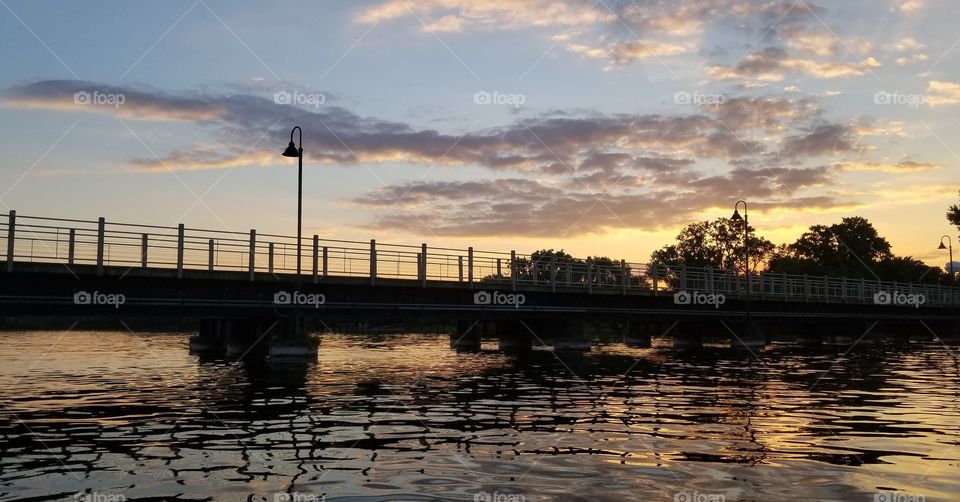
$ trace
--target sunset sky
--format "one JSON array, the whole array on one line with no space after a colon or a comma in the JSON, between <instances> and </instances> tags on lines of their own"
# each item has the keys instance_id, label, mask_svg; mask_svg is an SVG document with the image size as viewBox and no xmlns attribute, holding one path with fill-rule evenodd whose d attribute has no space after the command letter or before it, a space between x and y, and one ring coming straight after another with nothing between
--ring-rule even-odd
<instances>
[{"instance_id":1,"label":"sunset sky","mask_svg":"<svg viewBox=\"0 0 960 502\"><path fill-rule=\"evenodd\" d=\"M960 142L960 34L955 23L957 3L949 0L850 0L829 2L760 0L593 1L487 0L395 0L356 2L153 1L71 2L0 0L0 204L23 214L208 228L295 234L296 162L281 156L294 124L304 128L304 234L334 238L528 252L540 248L564 248L576 256L600 255L644 261L689 222L731 215L736 199L748 199L752 226L775 242L793 241L806 227L855 215L867 217L891 242L895 252L943 266L947 254L936 249L940 235L958 233L945 222L946 207L957 201Z\"/></svg>"}]
</instances>

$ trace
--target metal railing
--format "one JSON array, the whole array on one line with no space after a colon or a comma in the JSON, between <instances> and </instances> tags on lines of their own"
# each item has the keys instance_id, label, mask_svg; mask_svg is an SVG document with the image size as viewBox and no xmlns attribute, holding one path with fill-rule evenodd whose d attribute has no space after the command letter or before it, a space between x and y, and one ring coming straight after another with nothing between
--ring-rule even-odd
<instances>
[{"instance_id":1,"label":"metal railing","mask_svg":"<svg viewBox=\"0 0 960 502\"><path fill-rule=\"evenodd\" d=\"M378 279L407 279L426 287L428 282L458 283L478 290L486 287L630 294L669 295L684 291L774 301L875 304L888 297L895 304L899 295L923 295L925 305L955 305L959 295L949 286L761 272L748 277L733 271L677 265L657 265L589 258L582 260L498 252L405 245L325 239L315 235L302 241L302 280L319 282L329 277L364 278L374 285ZM11 211L6 221L0 221L0 249L6 249L4 270L12 271L17 262L59 263L96 266L99 274L106 267L128 267L132 269L175 269L179 278L185 270L234 271L248 274L255 281L257 273L296 274L296 238L282 235L209 230L180 226L172 227L83 220L24 216Z\"/></svg>"}]
</instances>

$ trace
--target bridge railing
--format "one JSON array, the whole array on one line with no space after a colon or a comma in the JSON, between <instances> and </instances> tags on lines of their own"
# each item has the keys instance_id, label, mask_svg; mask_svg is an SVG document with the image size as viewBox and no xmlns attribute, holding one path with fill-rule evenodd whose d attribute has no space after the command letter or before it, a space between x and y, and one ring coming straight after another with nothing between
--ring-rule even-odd
<instances>
[{"instance_id":1,"label":"bridge railing","mask_svg":"<svg viewBox=\"0 0 960 502\"><path fill-rule=\"evenodd\" d=\"M603 293L670 295L680 292L722 294L732 298L831 303L875 303L875 295L922 295L926 304L955 305L960 299L960 292L946 286L857 279L766 273L744 275L728 270L672 265L616 262L603 258L569 259L504 252L394 244L327 239L314 235L301 241L301 275L304 281L319 281L327 277L361 277L375 284L378 279L411 279L425 286L429 282L461 283L470 288L574 290ZM175 227L121 223L100 219L96 221L25 216L11 211L7 219L0 219L0 250L5 251L4 269L12 272L15 262L31 262L94 265L100 273L104 267L127 267L131 269L176 269L179 276L186 270L209 270L245 273L253 281L258 273L295 274L297 269L297 238L283 235L198 229L181 225Z\"/></svg>"}]
</instances>

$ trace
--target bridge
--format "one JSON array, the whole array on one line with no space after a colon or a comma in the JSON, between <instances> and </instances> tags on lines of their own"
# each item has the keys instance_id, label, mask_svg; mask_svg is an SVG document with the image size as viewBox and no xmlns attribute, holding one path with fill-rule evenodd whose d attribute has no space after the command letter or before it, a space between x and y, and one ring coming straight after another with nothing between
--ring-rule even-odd
<instances>
[{"instance_id":1,"label":"bridge","mask_svg":"<svg viewBox=\"0 0 960 502\"><path fill-rule=\"evenodd\" d=\"M582 345L587 326L600 321L616 323L628 343L648 346L651 336L670 335L675 346L700 346L705 335L727 336L734 347L762 347L769 338L791 337L803 343L819 343L829 335L903 337L928 332L942 338L960 336L957 287L950 286L774 273L745 274L729 270L587 258L570 259L481 250L325 239L315 235L300 242L302 270L297 274L297 238L275 234L150 225L19 215L12 210L0 226L5 259L0 266L0 303L6 316L79 317L180 317L200 320L196 347L234 343L238 351L267 337L276 341L271 352L297 351L293 340L309 327L344 320L381 319L434 319L458 324L450 345L463 349L476 349L482 337L497 336L502 348L526 348L534 338L557 338L555 347Z\"/></svg>"}]
</instances>

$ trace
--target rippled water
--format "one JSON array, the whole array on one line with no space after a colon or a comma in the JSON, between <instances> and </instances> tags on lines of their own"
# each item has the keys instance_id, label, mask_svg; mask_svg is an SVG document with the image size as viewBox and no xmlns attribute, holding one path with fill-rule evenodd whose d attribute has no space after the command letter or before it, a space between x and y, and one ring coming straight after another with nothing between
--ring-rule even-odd
<instances>
[{"instance_id":1,"label":"rippled water","mask_svg":"<svg viewBox=\"0 0 960 502\"><path fill-rule=\"evenodd\" d=\"M960 500L960 372L955 347L915 343L909 346L826 347L813 350L773 344L757 356L720 347L681 353L665 347L630 349L618 344L603 345L583 356L560 356L544 351L516 357L491 351L459 354L450 350L445 335L325 335L316 363L281 360L257 364L208 360L189 354L185 334L58 332L0 333L0 499L75 500L74 493L158 500L321 500L481 500L484 494L497 494L500 500L672 500L684 496L731 500L874 500L875 493L890 490L931 500Z\"/></svg>"}]
</instances>

